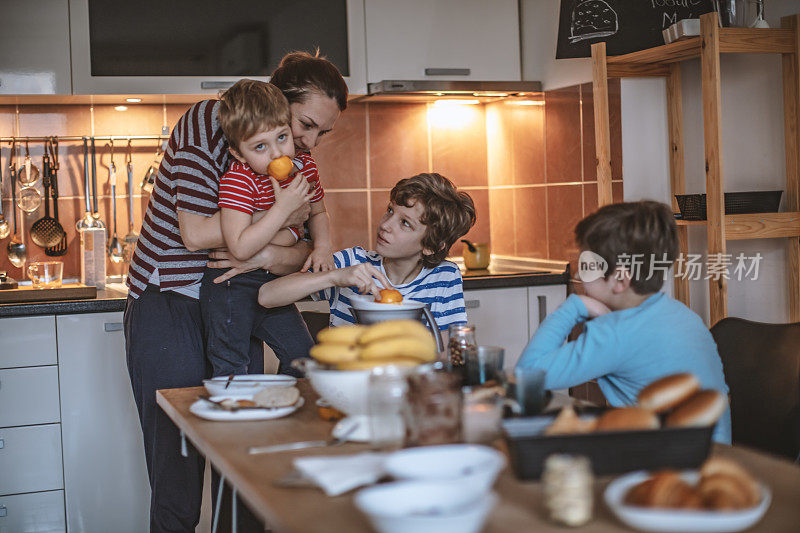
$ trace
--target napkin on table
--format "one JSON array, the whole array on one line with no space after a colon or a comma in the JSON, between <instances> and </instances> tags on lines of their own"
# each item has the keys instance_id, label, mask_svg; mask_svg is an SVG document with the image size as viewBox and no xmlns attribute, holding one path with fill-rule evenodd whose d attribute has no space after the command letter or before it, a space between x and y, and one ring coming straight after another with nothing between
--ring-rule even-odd
<instances>
[{"instance_id":1,"label":"napkin on table","mask_svg":"<svg viewBox=\"0 0 800 533\"><path fill-rule=\"evenodd\" d=\"M320 487L329 496L339 495L360 486L372 484L376 482L385 475L384 464L387 454L371 452L366 452L352 455L318 456L299 457L293 460L294 467L310 480Z\"/></svg>"}]
</instances>

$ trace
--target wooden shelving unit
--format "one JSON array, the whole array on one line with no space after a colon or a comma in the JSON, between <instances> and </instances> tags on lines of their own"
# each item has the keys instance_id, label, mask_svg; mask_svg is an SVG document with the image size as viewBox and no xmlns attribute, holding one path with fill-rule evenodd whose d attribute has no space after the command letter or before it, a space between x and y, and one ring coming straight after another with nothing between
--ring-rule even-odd
<instances>
[{"instance_id":1,"label":"wooden shelving unit","mask_svg":"<svg viewBox=\"0 0 800 533\"><path fill-rule=\"evenodd\" d=\"M718 28L716 12L701 15L701 36L619 56L607 57L605 43L592 44L594 107L599 205L611 203L610 136L607 81L609 77L665 77L667 85L667 97L671 185L672 194L685 194L685 182L681 84L679 62L700 57L701 63L707 209L707 221L697 222L678 221L680 252L688 253L687 226L692 225L706 225L708 237L708 254L726 254L726 240L766 238L788 238L789 250L787 259L788 287L791 322L800 321L800 196L800 40L800 14L782 18L780 29ZM774 53L782 55L786 180L784 195L787 212L761 214L725 215L721 140L720 55L724 53ZM727 282L723 276L718 280L710 279L710 321L712 325L727 315ZM689 305L688 279L675 278L676 298ZM678 210L673 197L673 210Z\"/></svg>"}]
</instances>

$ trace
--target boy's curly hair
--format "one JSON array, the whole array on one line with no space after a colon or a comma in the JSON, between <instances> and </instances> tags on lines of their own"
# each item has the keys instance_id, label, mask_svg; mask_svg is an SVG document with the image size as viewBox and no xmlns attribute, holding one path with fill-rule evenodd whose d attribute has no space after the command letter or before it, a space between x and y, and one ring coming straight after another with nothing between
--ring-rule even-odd
<instances>
[{"instance_id":1,"label":"boy's curly hair","mask_svg":"<svg viewBox=\"0 0 800 533\"><path fill-rule=\"evenodd\" d=\"M288 101L279 88L270 83L245 78L240 80L221 94L218 115L221 128L231 148L239 152L241 143L256 134L260 129L265 128L271 129L290 124L291 120L291 115Z\"/></svg>"},{"instance_id":2,"label":"boy's curly hair","mask_svg":"<svg viewBox=\"0 0 800 533\"><path fill-rule=\"evenodd\" d=\"M424 267L433 268L444 260L452 245L461 237L466 234L476 221L476 214L473 200L467 193L458 191L451 181L437 173L423 173L401 180L391 190L390 201L395 204L410 207L420 201L425 209L419 221L427 226L421 243L424 248L435 251L431 254L422 254L421 262Z\"/></svg>"},{"instance_id":3,"label":"boy's curly hair","mask_svg":"<svg viewBox=\"0 0 800 533\"><path fill-rule=\"evenodd\" d=\"M664 269L653 268L654 262L672 264L678 256L678 241L676 225L671 208L665 204L653 201L640 201L610 204L602 207L579 222L575 229L576 241L582 250L588 250L601 256L607 262L606 279L615 272L620 258L624 254L629 262L628 267L631 272L631 288L638 294L642 295L657 292L662 287L665 276Z\"/></svg>"}]
</instances>

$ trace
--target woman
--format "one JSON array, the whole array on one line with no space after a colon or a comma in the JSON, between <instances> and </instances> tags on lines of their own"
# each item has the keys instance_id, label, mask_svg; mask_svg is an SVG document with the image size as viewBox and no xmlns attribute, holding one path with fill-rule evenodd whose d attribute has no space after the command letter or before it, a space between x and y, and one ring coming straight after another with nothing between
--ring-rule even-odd
<instances>
[{"instance_id":1,"label":"woman","mask_svg":"<svg viewBox=\"0 0 800 533\"><path fill-rule=\"evenodd\" d=\"M218 100L207 100L192 106L174 128L157 177L129 270L128 280L129 294L124 317L127 361L131 383L140 418L151 488L151 532L172 531L193 531L199 519L204 461L191 446L186 457L181 456L181 438L178 430L156 404L155 390L200 385L206 373L199 289L209 250L224 246L217 207L218 182L228 165L228 149L217 119ZM286 56L273 74L273 80L284 92L291 105L293 134L297 151L309 151L332 128L341 111L346 107L347 87L337 69L324 58L303 53L293 53ZM299 270L309 253L308 244L301 242L293 247L268 246L248 261L234 264L239 270L265 268L276 274L286 274ZM288 224L299 224L308 218L309 206L303 206L290 217ZM256 370L262 361L260 341L250 343ZM230 263L224 261L214 266L223 267Z\"/></svg>"}]
</instances>

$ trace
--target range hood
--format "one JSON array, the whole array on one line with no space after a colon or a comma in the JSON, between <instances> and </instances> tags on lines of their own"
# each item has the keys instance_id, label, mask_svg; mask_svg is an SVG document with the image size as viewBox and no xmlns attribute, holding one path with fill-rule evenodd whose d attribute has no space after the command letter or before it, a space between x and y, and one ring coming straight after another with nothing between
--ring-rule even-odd
<instances>
[{"instance_id":1,"label":"range hood","mask_svg":"<svg viewBox=\"0 0 800 533\"><path fill-rule=\"evenodd\" d=\"M450 99L479 100L482 104L503 99L529 99L541 96L542 86L540 81L474 81L460 80L456 81L438 80L384 80L380 82L368 84L368 94L356 99L362 102L429 102L444 99Z\"/></svg>"}]
</instances>

